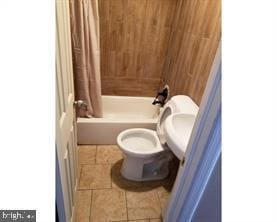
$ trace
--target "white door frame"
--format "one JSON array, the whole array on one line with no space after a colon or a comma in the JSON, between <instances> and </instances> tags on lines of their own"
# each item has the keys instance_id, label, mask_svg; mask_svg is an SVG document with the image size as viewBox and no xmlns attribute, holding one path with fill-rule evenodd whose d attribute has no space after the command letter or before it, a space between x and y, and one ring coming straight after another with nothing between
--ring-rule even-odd
<instances>
[{"instance_id":1,"label":"white door frame","mask_svg":"<svg viewBox=\"0 0 277 222\"><path fill-rule=\"evenodd\" d=\"M211 173L221 152L221 42L218 48L203 97L201 102L199 111L186 153L184 165L180 165L173 189L169 200L167 209L164 213L164 221L167 222L179 222L177 221L187 222L191 221L191 219L204 190Z\"/></svg>"},{"instance_id":2,"label":"white door frame","mask_svg":"<svg viewBox=\"0 0 277 222\"><path fill-rule=\"evenodd\" d=\"M56 200L59 216L62 215L66 222L75 221L75 203L79 170L78 169L76 134L76 120L74 106L74 88L71 43L70 21L69 0L56 0L56 148L57 162L56 167L58 167L57 172L57 177L59 177L56 184L57 194Z\"/></svg>"}]
</instances>

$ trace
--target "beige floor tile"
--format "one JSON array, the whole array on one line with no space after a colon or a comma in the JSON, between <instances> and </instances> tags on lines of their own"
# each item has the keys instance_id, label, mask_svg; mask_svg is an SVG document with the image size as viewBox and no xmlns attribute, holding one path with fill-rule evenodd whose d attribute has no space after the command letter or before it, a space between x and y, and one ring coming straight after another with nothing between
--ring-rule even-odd
<instances>
[{"instance_id":1,"label":"beige floor tile","mask_svg":"<svg viewBox=\"0 0 277 222\"><path fill-rule=\"evenodd\" d=\"M171 191L171 187L169 186L162 186L158 188L157 187L157 192L161 206L162 212L164 211L167 206L167 203L169 199Z\"/></svg>"},{"instance_id":2,"label":"beige floor tile","mask_svg":"<svg viewBox=\"0 0 277 222\"><path fill-rule=\"evenodd\" d=\"M100 164L101 163L115 163L123 158L122 153L118 147L117 145L97 145L96 163Z\"/></svg>"},{"instance_id":3,"label":"beige floor tile","mask_svg":"<svg viewBox=\"0 0 277 222\"><path fill-rule=\"evenodd\" d=\"M162 222L162 220L160 219L150 219L150 221L148 222Z\"/></svg>"},{"instance_id":4,"label":"beige floor tile","mask_svg":"<svg viewBox=\"0 0 277 222\"><path fill-rule=\"evenodd\" d=\"M161 214L161 210L159 201L158 196L155 190L146 191L142 189L138 188L137 189L136 191L126 191L127 206L128 214L128 219L131 220L144 219L155 218L159 218Z\"/></svg>"},{"instance_id":5,"label":"beige floor tile","mask_svg":"<svg viewBox=\"0 0 277 222\"><path fill-rule=\"evenodd\" d=\"M79 145L78 148L78 158L79 164L93 164L95 163L96 153L96 145Z\"/></svg>"},{"instance_id":6,"label":"beige floor tile","mask_svg":"<svg viewBox=\"0 0 277 222\"><path fill-rule=\"evenodd\" d=\"M89 222L90 216L91 199L92 191L90 190L85 190L83 191L77 191L76 196L76 222Z\"/></svg>"},{"instance_id":7,"label":"beige floor tile","mask_svg":"<svg viewBox=\"0 0 277 222\"><path fill-rule=\"evenodd\" d=\"M91 221L89 222L99 222L118 221L127 220L127 211L126 206L125 191L124 191L120 189L106 189L102 190L93 190L92 198L91 211Z\"/></svg>"},{"instance_id":8,"label":"beige floor tile","mask_svg":"<svg viewBox=\"0 0 277 222\"><path fill-rule=\"evenodd\" d=\"M80 165L78 165L77 168L78 172L77 170L78 175L77 173L78 181L80 181L80 178L82 166Z\"/></svg>"},{"instance_id":9,"label":"beige floor tile","mask_svg":"<svg viewBox=\"0 0 277 222\"><path fill-rule=\"evenodd\" d=\"M128 220L124 221L126 220L122 221L110 221L113 222L148 222L151 220L147 219L143 219L139 220Z\"/></svg>"},{"instance_id":10,"label":"beige floor tile","mask_svg":"<svg viewBox=\"0 0 277 222\"><path fill-rule=\"evenodd\" d=\"M79 189L98 189L111 188L111 166L106 164L104 165L99 165L95 164L97 165L83 165L82 167L81 174L80 178Z\"/></svg>"},{"instance_id":11,"label":"beige floor tile","mask_svg":"<svg viewBox=\"0 0 277 222\"><path fill-rule=\"evenodd\" d=\"M122 161L123 160L119 161L115 164L112 165L112 187L114 187L128 190L139 187L142 187L143 183L142 182L138 182L125 179L121 174L120 172L122 163Z\"/></svg>"},{"instance_id":12,"label":"beige floor tile","mask_svg":"<svg viewBox=\"0 0 277 222\"><path fill-rule=\"evenodd\" d=\"M128 222L149 222L149 220L147 219L144 219L140 220L128 220Z\"/></svg>"}]
</instances>

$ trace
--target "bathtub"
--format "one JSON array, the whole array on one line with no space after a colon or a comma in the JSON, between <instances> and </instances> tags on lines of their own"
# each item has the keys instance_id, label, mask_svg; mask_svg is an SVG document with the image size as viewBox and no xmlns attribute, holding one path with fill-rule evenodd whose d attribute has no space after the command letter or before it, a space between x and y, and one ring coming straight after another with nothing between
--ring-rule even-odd
<instances>
[{"instance_id":1,"label":"bathtub","mask_svg":"<svg viewBox=\"0 0 277 222\"><path fill-rule=\"evenodd\" d=\"M150 97L139 97L117 96L102 96L103 112L103 118L77 118L77 138L78 144L116 144L116 139L118 134L122 131L131 128L139 128L156 129L157 120L160 110L159 106L155 105L156 106L152 105L154 98Z\"/></svg>"}]
</instances>

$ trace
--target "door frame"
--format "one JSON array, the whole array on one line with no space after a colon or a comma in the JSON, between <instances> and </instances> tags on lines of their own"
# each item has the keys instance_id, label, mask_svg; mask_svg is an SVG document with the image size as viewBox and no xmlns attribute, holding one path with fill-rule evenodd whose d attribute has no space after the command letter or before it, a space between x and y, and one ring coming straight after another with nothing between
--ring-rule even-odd
<instances>
[{"instance_id":1,"label":"door frame","mask_svg":"<svg viewBox=\"0 0 277 222\"><path fill-rule=\"evenodd\" d=\"M55 194L56 194L55 200L56 204L56 214L58 218L55 219L61 222L66 221L66 217L65 210L63 194L62 186L61 181L61 177L60 173L59 164L57 153L57 146L55 152L56 159L55 157L56 171L56 190Z\"/></svg>"},{"instance_id":2,"label":"door frame","mask_svg":"<svg viewBox=\"0 0 277 222\"><path fill-rule=\"evenodd\" d=\"M168 222L173 221L183 221L190 222L194 212L201 198L214 167L221 153L221 43L220 41L213 64L201 103L186 153L186 159L184 164L180 165L173 189L165 212L164 213L164 221Z\"/></svg>"},{"instance_id":3,"label":"door frame","mask_svg":"<svg viewBox=\"0 0 277 222\"><path fill-rule=\"evenodd\" d=\"M78 163L76 152L77 148L76 137L76 121L74 103L74 87L72 62L71 43L70 20L69 0L56 0L56 81L56 202L58 217L61 221L71 222L75 221L75 202L79 176Z\"/></svg>"}]
</instances>

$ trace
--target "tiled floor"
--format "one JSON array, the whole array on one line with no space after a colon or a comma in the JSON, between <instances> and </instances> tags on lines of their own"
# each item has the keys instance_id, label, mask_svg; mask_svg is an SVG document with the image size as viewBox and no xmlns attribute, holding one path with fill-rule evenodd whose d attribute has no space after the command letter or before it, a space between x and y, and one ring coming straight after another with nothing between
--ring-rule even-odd
<instances>
[{"instance_id":1,"label":"tiled floor","mask_svg":"<svg viewBox=\"0 0 277 222\"><path fill-rule=\"evenodd\" d=\"M120 174L120 170L123 159L122 153L116 145L83 145L78 147L78 156L80 167L80 175L76 203L76 222L114 222L118 221L131 222L162 222L161 213L165 207L177 173L178 161L174 161L170 164L171 172L168 178L161 181L143 182L135 182L124 179Z\"/></svg>"}]
</instances>

